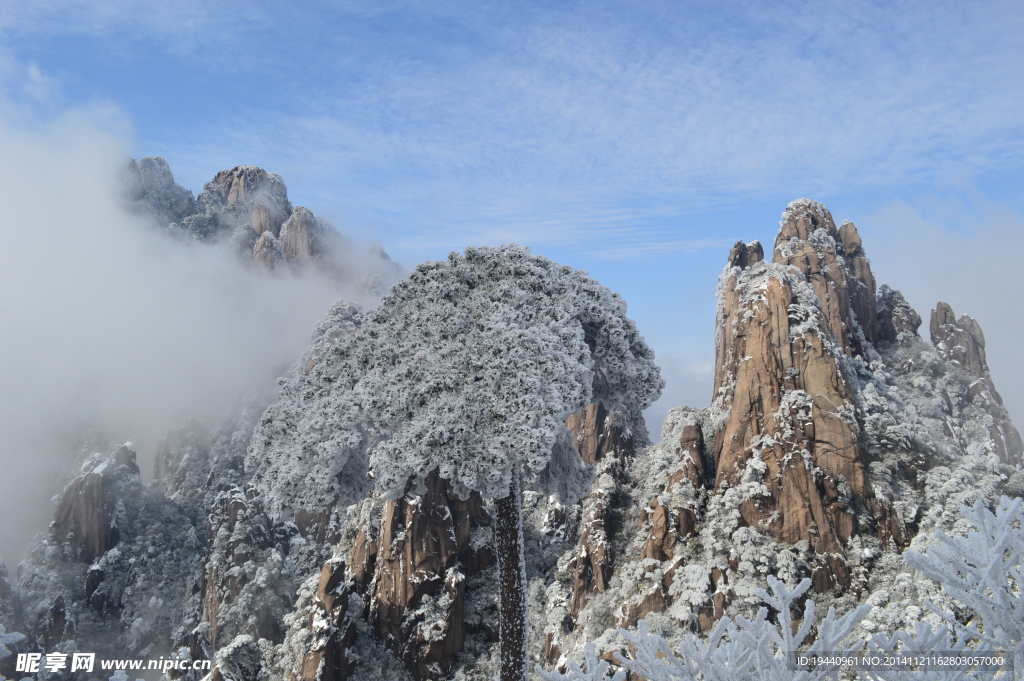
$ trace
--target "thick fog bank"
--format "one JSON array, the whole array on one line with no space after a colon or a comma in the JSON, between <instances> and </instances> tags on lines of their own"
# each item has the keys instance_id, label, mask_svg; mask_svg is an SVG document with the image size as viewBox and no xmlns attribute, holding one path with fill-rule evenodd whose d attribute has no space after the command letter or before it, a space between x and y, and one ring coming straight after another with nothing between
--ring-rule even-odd
<instances>
[{"instance_id":1,"label":"thick fog bank","mask_svg":"<svg viewBox=\"0 0 1024 681\"><path fill-rule=\"evenodd\" d=\"M273 388L275 378L301 354L317 321L339 296L358 297L335 282L317 274L267 273L242 265L226 247L170 240L163 229L123 209L121 175L131 151L123 136L99 126L89 115L72 115L31 131L0 117L0 217L4 237L0 260L0 557L15 565L32 534L45 530L52 512L50 502L74 462L84 431L92 430L91 447L100 448L110 441L135 441L145 475L150 471L153 451L168 424L185 414L213 419L247 390Z\"/></svg>"}]
</instances>

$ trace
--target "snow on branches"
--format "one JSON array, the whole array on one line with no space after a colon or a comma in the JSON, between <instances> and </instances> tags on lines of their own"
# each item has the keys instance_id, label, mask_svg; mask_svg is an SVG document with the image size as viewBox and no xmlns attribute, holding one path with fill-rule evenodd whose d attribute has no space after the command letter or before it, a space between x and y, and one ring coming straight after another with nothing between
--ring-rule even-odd
<instances>
[{"instance_id":1,"label":"snow on branches","mask_svg":"<svg viewBox=\"0 0 1024 681\"><path fill-rule=\"evenodd\" d=\"M962 506L961 516L977 529L962 536L950 536L941 531L934 532L937 543L920 552L907 550L903 555L907 564L940 583L947 594L974 613L982 622L978 636L982 644L993 650L1016 654L1016 668L1024 672L1024 530L1024 501L1003 496L994 513L978 501L972 507Z\"/></svg>"},{"instance_id":2,"label":"snow on branches","mask_svg":"<svg viewBox=\"0 0 1024 681\"><path fill-rule=\"evenodd\" d=\"M769 617L769 607L761 607L752 621L742 617L719 619L706 640L694 634L684 636L675 652L663 637L649 633L646 620L640 620L636 634L625 629L620 632L635 652L632 659L618 658L622 668L650 681L812 681L834 678L837 667L833 665L820 665L812 670L798 664L795 655L815 624L815 602L807 598L799 626L794 628L791 610L811 585L811 579L804 579L794 590L789 590L781 580L769 575L768 583L772 593L759 589L757 594L776 614L774 623ZM803 652L810 654L821 652L840 653L852 650L861 642L851 641L854 630L870 609L866 604L838 618L833 607L817 626L815 641ZM603 681L608 668L588 660L588 673L572 665L567 673L537 671L545 681Z\"/></svg>"},{"instance_id":3,"label":"snow on branches","mask_svg":"<svg viewBox=\"0 0 1024 681\"><path fill-rule=\"evenodd\" d=\"M409 277L394 286L378 307L338 336L331 350L302 362L256 430L246 463L255 483L268 491L268 507L279 516L298 498L310 508L338 496L366 450L372 453L370 462L378 487L394 497L404 494L408 480L422 481L433 469L451 481L454 492L464 497L474 490L497 499L507 494L514 470L520 463L537 487L572 500L587 493L590 481L563 423L568 416L599 400L609 409L624 405L642 410L657 398L663 385L651 351L627 316L624 300L582 272L531 254L525 246L478 247L418 267Z\"/></svg>"},{"instance_id":4,"label":"snow on branches","mask_svg":"<svg viewBox=\"0 0 1024 681\"><path fill-rule=\"evenodd\" d=\"M421 480L436 468L461 497L473 490L497 499L506 495L516 466L520 463L546 487L571 499L582 496L589 481L570 442L564 422L569 415L600 399L609 409L625 404L646 408L659 394L663 384L651 352L627 317L623 299L582 272L530 254L528 248L510 245L494 248L475 248L418 267L409 278L395 285L349 344L363 373L354 396L383 436L370 459L379 485L393 496L402 494L410 477Z\"/></svg>"},{"instance_id":5,"label":"snow on branches","mask_svg":"<svg viewBox=\"0 0 1024 681\"><path fill-rule=\"evenodd\" d=\"M15 645L20 643L25 640L25 636L17 632L7 633L4 625L0 624L0 661L13 653L5 645Z\"/></svg>"},{"instance_id":6,"label":"snow on branches","mask_svg":"<svg viewBox=\"0 0 1024 681\"><path fill-rule=\"evenodd\" d=\"M662 636L649 634L646 620L639 621L637 632L619 631L635 652L631 659L619 659L622 668L650 681L751 681L850 678L890 681L925 679L932 681L1009 678L1010 668L1019 680L1024 669L1024 595L1024 500L1002 497L993 513L980 502L960 510L964 520L975 528L956 538L936 530L934 543L921 552L909 550L903 553L907 564L940 583L948 595L971 612L965 625L963 614L946 613L929 603L939 622L917 621L910 628L889 634L877 633L866 639L857 627L873 607L867 603L837 618L834 609L813 629L815 602L807 598L799 627L795 627L791 613L798 598L811 586L807 578L792 592L776 577L767 577L772 594L758 589L758 595L777 615L774 623L768 618L769 608L762 607L754 619L723 617L705 637L686 633L674 651ZM1003 653L1017 656L1013 665L998 672L960 668L938 669L846 669L844 677L836 666L819 666L810 670L793 664L793 653L860 653L922 657L945 653ZM598 664L595 650L587 644L587 671L570 662L568 673L536 671L546 681L605 681L610 670L606 661ZM813 630L814 641L805 647L801 645Z\"/></svg>"}]
</instances>

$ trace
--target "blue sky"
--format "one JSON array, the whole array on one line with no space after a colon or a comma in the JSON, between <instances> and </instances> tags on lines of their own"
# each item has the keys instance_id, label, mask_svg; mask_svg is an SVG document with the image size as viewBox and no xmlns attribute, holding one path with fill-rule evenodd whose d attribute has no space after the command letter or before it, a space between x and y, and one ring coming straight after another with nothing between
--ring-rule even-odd
<instances>
[{"instance_id":1,"label":"blue sky","mask_svg":"<svg viewBox=\"0 0 1024 681\"><path fill-rule=\"evenodd\" d=\"M179 2L6 0L0 8L0 111L10 127L37 135L56 119L81 116L94 129L124 140L134 156L164 155L181 183L196 192L220 169L248 162L282 174L294 204L308 206L346 232L368 234L406 267L473 244L526 243L536 252L586 270L621 294L664 367L670 386L658 413L678 403L707 404L713 355L715 285L730 245L738 239L772 242L785 203L802 196L824 201L838 220L852 219L861 229L879 281L903 290L925 319L938 298L979 319L987 333L995 380L1020 422L1024 412L1024 369L1016 345L1024 324L1004 309L1019 310L1024 218L1024 6L1019 2L455 2Z\"/></svg>"}]
</instances>

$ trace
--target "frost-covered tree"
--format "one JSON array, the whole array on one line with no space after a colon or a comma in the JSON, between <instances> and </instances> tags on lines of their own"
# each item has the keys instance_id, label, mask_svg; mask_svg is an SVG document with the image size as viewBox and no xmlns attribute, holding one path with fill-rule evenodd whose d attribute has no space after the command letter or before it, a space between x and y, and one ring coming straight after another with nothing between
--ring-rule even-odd
<instances>
[{"instance_id":1,"label":"frost-covered tree","mask_svg":"<svg viewBox=\"0 0 1024 681\"><path fill-rule=\"evenodd\" d=\"M599 400L611 409L623 405L643 409L657 398L663 385L651 351L627 316L624 300L582 272L531 254L527 248L512 245L495 248L471 248L444 261L425 263L392 289L358 331L347 338L343 350L357 379L350 394L377 434L369 464L379 486L396 498L437 470L463 498L475 490L496 501L496 552L499 565L501 681L520 681L526 678L526 590L521 503L524 482L572 500L585 494L591 478L575 450L565 424L565 418Z\"/></svg>"},{"instance_id":2,"label":"frost-covered tree","mask_svg":"<svg viewBox=\"0 0 1024 681\"><path fill-rule=\"evenodd\" d=\"M776 612L775 622L769 620L769 607L762 607L753 620L724 617L718 621L706 641L694 633L684 636L675 652L662 636L648 633L647 620L640 620L637 633L623 629L621 633L634 651L633 659L619 659L625 670L651 681L823 681L836 678L838 665L820 665L812 669L799 663L795 655L815 626L815 601L807 598L799 625L795 627L791 612L797 601L811 586L811 579L805 579L792 591L780 580L770 575L768 581L771 593L758 588L757 595ZM871 608L867 604L839 617L831 607L826 617L817 624L814 641L804 653L845 653L860 645L852 633ZM572 664L568 673L537 671L545 681L605 681L608 670L607 663L597 666L589 643L587 672ZM620 670L609 681L625 677L624 672Z\"/></svg>"},{"instance_id":3,"label":"frost-covered tree","mask_svg":"<svg viewBox=\"0 0 1024 681\"><path fill-rule=\"evenodd\" d=\"M17 632L7 633L4 625L0 623L0 662L14 653L6 645L17 645L25 640L25 636ZM0 680L6 678L0 673Z\"/></svg>"},{"instance_id":4,"label":"frost-covered tree","mask_svg":"<svg viewBox=\"0 0 1024 681\"><path fill-rule=\"evenodd\" d=\"M977 633L982 646L1014 655L1018 678L1024 678L1024 540L1024 501L1003 496L999 501L994 514L979 501L972 507L962 506L961 514L965 521L976 528L959 537L950 536L940 530L934 534L938 542L921 552L907 550L904 555L907 564L940 583L947 594L974 613L980 621L980 629ZM956 621L951 615L945 618L954 626Z\"/></svg>"},{"instance_id":5,"label":"frost-covered tree","mask_svg":"<svg viewBox=\"0 0 1024 681\"><path fill-rule=\"evenodd\" d=\"M647 621L639 621L638 632L620 631L634 652L631 659L619 660L625 669L651 681L748 681L853 678L869 681L959 681L987 679L1024 679L1024 597L1021 590L1024 574L1024 500L1001 497L993 513L980 502L960 508L964 524L974 527L955 537L937 530L932 544L920 552L908 549L904 555L907 564L940 583L946 594L971 612L966 625L955 615L927 602L940 622L915 621L910 628L890 633L877 633L864 640L858 637L856 627L873 607L867 603L837 618L833 608L815 630L813 643L803 645L814 621L815 602L807 598L799 628L795 630L790 613L796 601L811 586L808 578L791 592L776 577L767 577L772 594L759 589L756 594L778 614L774 624L767 619L768 609L762 608L754 619L722 617L705 639L695 634L685 634L674 651L663 636L648 633ZM790 656L798 651L808 654L864 652L882 656L897 653L913 658L947 654L970 653L981 655L1004 653L1015 658L1002 669L959 667L918 669L911 667L848 669L843 677L836 666L824 666L808 669L792 664ZM610 680L608 663L598 664L593 643L586 644L587 670L571 662L566 673L536 669L544 681L617 681L621 669Z\"/></svg>"}]
</instances>

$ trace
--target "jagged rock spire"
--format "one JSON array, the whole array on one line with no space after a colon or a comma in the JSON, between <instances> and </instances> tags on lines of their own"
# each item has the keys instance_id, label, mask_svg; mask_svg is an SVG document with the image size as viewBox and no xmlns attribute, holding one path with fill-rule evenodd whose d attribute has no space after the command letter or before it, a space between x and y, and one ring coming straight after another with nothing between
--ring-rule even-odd
<instances>
[{"instance_id":1,"label":"jagged rock spire","mask_svg":"<svg viewBox=\"0 0 1024 681\"><path fill-rule=\"evenodd\" d=\"M918 330L922 322L920 315L910 306L899 291L891 289L888 285L882 285L878 291L877 300L877 310L878 340L892 343L897 341L900 333L906 333L918 337Z\"/></svg>"},{"instance_id":2,"label":"jagged rock spire","mask_svg":"<svg viewBox=\"0 0 1024 681\"><path fill-rule=\"evenodd\" d=\"M257 235L269 231L277 238L284 222L292 214L292 207L287 195L287 189L280 176L255 166L237 166L231 169L218 172L211 182L207 183L198 199L208 215L214 215L222 227L233 228L249 223Z\"/></svg>"},{"instance_id":3,"label":"jagged rock spire","mask_svg":"<svg viewBox=\"0 0 1024 681\"><path fill-rule=\"evenodd\" d=\"M739 512L745 522L788 544L807 540L822 560L814 573L818 590L827 590L836 582L847 584L850 576L844 560L844 542L855 532L853 505L867 506L875 498L866 477L854 411L853 393L834 355L831 322L842 318L822 311L816 293L804 277L783 264L758 262L746 269L735 266L723 272L719 307L714 408L724 415L715 434L715 488L746 486ZM840 299L835 280L817 264L810 269L830 301ZM804 255L789 250L783 240L782 250L808 264L821 261L818 252L795 243Z\"/></svg>"},{"instance_id":4,"label":"jagged rock spire","mask_svg":"<svg viewBox=\"0 0 1024 681\"><path fill-rule=\"evenodd\" d=\"M875 281L855 226L852 222L844 223L841 230L837 228L830 212L820 203L806 199L800 199L789 204L782 217L780 232L776 238L773 256L774 263L792 266L801 272L814 289L826 317L828 328L845 354L866 356L866 343L875 343L877 336Z\"/></svg>"},{"instance_id":5,"label":"jagged rock spire","mask_svg":"<svg viewBox=\"0 0 1024 681\"><path fill-rule=\"evenodd\" d=\"M966 315L957 320L950 305L940 301L931 312L930 333L932 341L941 356L946 360L979 377L989 377L989 371L985 351L985 339L980 326L976 320Z\"/></svg>"},{"instance_id":6,"label":"jagged rock spire","mask_svg":"<svg viewBox=\"0 0 1024 681\"><path fill-rule=\"evenodd\" d=\"M745 489L739 511L745 522L788 544L806 540L821 559L814 575L818 591L849 582L849 572L844 561L845 545L852 535L870 528L857 526L856 514L875 519L876 533L885 541L904 542L902 530L881 507L868 480L857 415L855 390L841 356L867 356L869 346L880 338L874 278L854 223L847 222L838 230L830 213L819 203L803 199L790 204L783 215L771 263L763 262L759 243L735 245L720 281L714 403L718 415L714 441L714 486Z\"/></svg>"},{"instance_id":7,"label":"jagged rock spire","mask_svg":"<svg viewBox=\"0 0 1024 681\"><path fill-rule=\"evenodd\" d=\"M1024 443L1019 433L1013 425L991 378L985 351L985 339L980 324L973 318L963 314L958 321L950 305L940 301L931 312L930 331L932 342L941 357L954 366L959 368L975 378L970 387L969 394L972 401L992 417L989 434L997 454L1002 462L1014 465L1020 463L1024 454Z\"/></svg>"}]
</instances>

